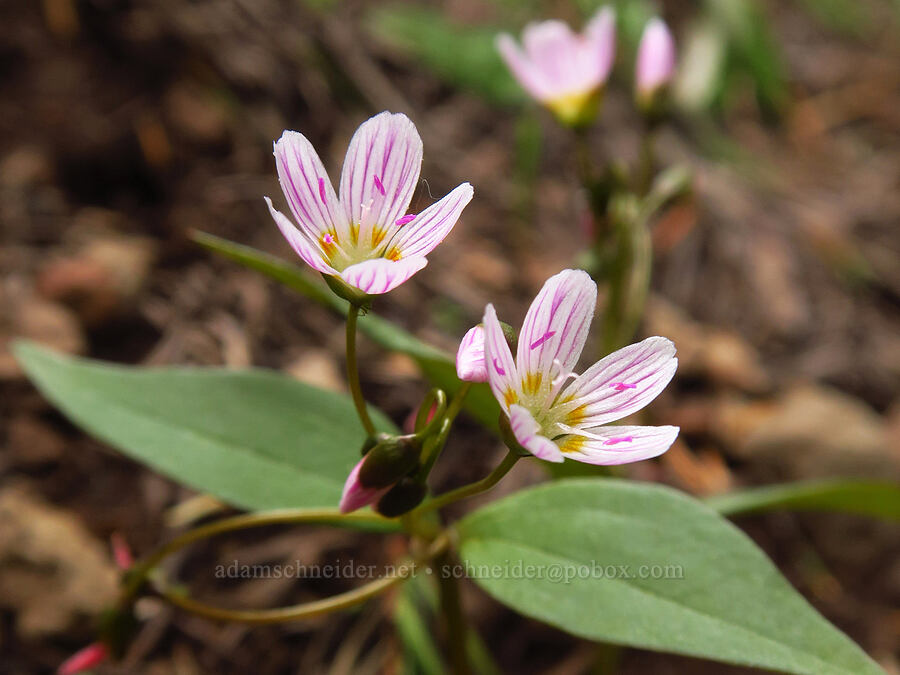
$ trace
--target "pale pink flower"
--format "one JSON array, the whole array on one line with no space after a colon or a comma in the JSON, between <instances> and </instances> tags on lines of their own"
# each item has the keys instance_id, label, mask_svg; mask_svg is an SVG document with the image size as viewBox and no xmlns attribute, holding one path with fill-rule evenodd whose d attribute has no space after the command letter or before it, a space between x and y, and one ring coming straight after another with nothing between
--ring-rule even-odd
<instances>
[{"instance_id":1,"label":"pale pink flower","mask_svg":"<svg viewBox=\"0 0 900 675\"><path fill-rule=\"evenodd\" d=\"M524 29L522 37L523 50L509 34L501 34L497 39L497 48L515 77L529 94L552 110L565 123L576 123L582 121L586 114L593 111L597 96L608 78L614 61L616 44L615 29L615 13L611 7L603 7L593 17L580 35L574 33L563 21L553 20L530 24Z\"/></svg>"},{"instance_id":2,"label":"pale pink flower","mask_svg":"<svg viewBox=\"0 0 900 675\"><path fill-rule=\"evenodd\" d=\"M485 366L484 353L485 334L483 326L479 325L470 329L463 338L458 349L456 360L457 374L460 380L472 382L486 382L488 378Z\"/></svg>"},{"instance_id":3,"label":"pale pink flower","mask_svg":"<svg viewBox=\"0 0 900 675\"><path fill-rule=\"evenodd\" d=\"M343 166L338 197L319 157L310 142L299 132L285 131L273 148L281 186L298 227L273 207L271 200L265 197L271 213L282 233L301 258L320 273L337 277L367 294L382 294L400 285L427 264L426 256L448 235L473 195L471 184L464 183L417 215L406 213L418 182L422 159L422 141L414 125L405 115L382 112L363 123L351 139Z\"/></svg>"},{"instance_id":4,"label":"pale pink flower","mask_svg":"<svg viewBox=\"0 0 900 675\"><path fill-rule=\"evenodd\" d=\"M593 365L579 376L572 372L584 346L596 304L596 286L587 273L580 270L565 270L549 279L529 308L518 340L517 355L513 357L492 305L487 305L484 316L485 340L485 361L492 391L509 418L511 428L519 444L539 458L560 463L566 458L588 463L606 465L628 463L657 456L665 452L675 440L679 429L671 426L601 426L623 418L643 408L659 394L673 377L677 364L674 345L666 338L652 337L614 352Z\"/></svg>"},{"instance_id":5,"label":"pale pink flower","mask_svg":"<svg viewBox=\"0 0 900 675\"><path fill-rule=\"evenodd\" d=\"M638 99L647 102L651 100L658 90L667 85L671 80L674 74L676 57L674 40L665 22L657 17L647 23L639 45L636 64L635 83Z\"/></svg>"},{"instance_id":6,"label":"pale pink flower","mask_svg":"<svg viewBox=\"0 0 900 675\"><path fill-rule=\"evenodd\" d=\"M391 485L381 488L367 488L362 485L359 480L359 474L366 457L363 457L350 472L345 482L342 495L339 506L341 512L346 513L351 512L377 501L387 492L391 489Z\"/></svg>"}]
</instances>

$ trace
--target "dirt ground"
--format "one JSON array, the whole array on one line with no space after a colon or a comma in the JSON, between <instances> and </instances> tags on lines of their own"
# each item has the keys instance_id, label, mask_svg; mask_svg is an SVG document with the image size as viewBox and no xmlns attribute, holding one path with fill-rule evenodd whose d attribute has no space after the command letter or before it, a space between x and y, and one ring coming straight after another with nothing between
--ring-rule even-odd
<instances>
[{"instance_id":1,"label":"dirt ground","mask_svg":"<svg viewBox=\"0 0 900 675\"><path fill-rule=\"evenodd\" d=\"M117 532L140 554L165 538L175 507L193 494L121 457L68 424L27 382L8 350L10 339L26 336L67 352L131 364L190 364L274 367L321 386L344 389L341 321L304 298L202 250L188 236L195 228L295 259L267 214L262 195L280 197L270 145L286 127L308 135L334 174L355 126L379 110L404 111L417 123L425 143L424 178L413 212L466 179L476 187L476 199L422 274L378 302L375 310L450 351L491 301L505 317L520 317L543 280L571 263L585 242L570 138L541 114L542 148L536 176L523 179L516 160L517 113L451 86L367 28L373 2L309 3L268 0L157 0L8 0L0 5L0 505L0 674L50 673L64 657L93 639L91 623L116 582L107 542ZM680 368L674 384L651 409L654 422L682 426L681 440L662 459L630 466L626 474L706 496L741 486L827 476L900 477L900 27L887 3L866 3L876 20L862 35L848 35L823 27L796 3L765 3L788 68L791 101L779 119L766 118L748 93L705 123L679 118L663 128L658 147L663 163L687 163L695 172L695 194L654 223L654 288L641 335L669 335L679 347ZM99 668L100 673L400 673L401 651L393 635L389 600L351 613L284 627L254 628L213 624L149 600L140 606L142 629L122 665ZM900 673L900 539L897 527L850 516L778 514L738 520L806 598L890 671ZM198 572L219 559L388 560L398 541L318 529L263 532L211 545L177 561L176 571L200 594L250 606L276 605L344 588L338 583L256 582L222 585ZM599 648L503 610L473 586L465 587L466 608L504 673L591 673ZM362 341L364 390L400 423L426 391L413 363ZM436 476L442 488L480 477L495 463L499 449L474 423L462 420ZM614 83L590 142L597 155L635 158L639 141L626 87ZM631 650L621 653L621 673L743 673L749 670ZM496 23L501 17L491 3L455 0L444 7L455 22ZM503 492L544 479L540 466L522 463L498 490ZM667 4L676 28L686 22L691 3ZM550 3L546 13L572 17L565 3Z\"/></svg>"}]
</instances>

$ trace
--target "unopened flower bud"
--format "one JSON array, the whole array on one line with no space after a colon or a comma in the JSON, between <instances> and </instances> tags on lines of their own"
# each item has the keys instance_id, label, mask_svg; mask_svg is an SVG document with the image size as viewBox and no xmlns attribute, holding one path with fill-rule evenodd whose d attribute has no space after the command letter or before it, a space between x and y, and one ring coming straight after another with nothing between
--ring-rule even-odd
<instances>
[{"instance_id":1,"label":"unopened flower bud","mask_svg":"<svg viewBox=\"0 0 900 675\"><path fill-rule=\"evenodd\" d=\"M638 50L635 75L636 96L638 103L645 112L650 111L656 103L658 93L669 84L674 74L676 57L674 40L665 22L658 18L653 18L645 27Z\"/></svg>"},{"instance_id":2,"label":"unopened flower bud","mask_svg":"<svg viewBox=\"0 0 900 675\"><path fill-rule=\"evenodd\" d=\"M365 456L353 468L346 479L339 506L341 513L348 513L361 508L378 500L389 488L366 488L361 485L359 479L359 473L365 461Z\"/></svg>"},{"instance_id":3,"label":"unopened flower bud","mask_svg":"<svg viewBox=\"0 0 900 675\"><path fill-rule=\"evenodd\" d=\"M377 512L386 517L396 517L408 512L420 504L427 493L427 486L411 477L404 477L385 493L379 500L375 508Z\"/></svg>"},{"instance_id":4,"label":"unopened flower bud","mask_svg":"<svg viewBox=\"0 0 900 675\"><path fill-rule=\"evenodd\" d=\"M96 666L107 660L109 656L108 648L101 642L95 642L83 648L65 660L57 669L57 675L75 675L92 669Z\"/></svg>"},{"instance_id":5,"label":"unopened flower bud","mask_svg":"<svg viewBox=\"0 0 900 675\"><path fill-rule=\"evenodd\" d=\"M480 324L469 330L462 339L456 357L456 364L457 374L460 380L471 382L487 382L487 373L484 358L484 329Z\"/></svg>"},{"instance_id":6,"label":"unopened flower bud","mask_svg":"<svg viewBox=\"0 0 900 675\"><path fill-rule=\"evenodd\" d=\"M391 486L417 466L422 444L412 435L407 436L391 437L378 443L365 457L362 461L358 477L360 485L366 488L374 488L378 489Z\"/></svg>"}]
</instances>

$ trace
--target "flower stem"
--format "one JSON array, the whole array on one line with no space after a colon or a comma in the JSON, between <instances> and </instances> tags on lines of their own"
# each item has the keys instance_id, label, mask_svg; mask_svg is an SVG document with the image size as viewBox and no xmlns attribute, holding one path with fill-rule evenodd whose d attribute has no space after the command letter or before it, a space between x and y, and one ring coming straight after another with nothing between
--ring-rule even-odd
<instances>
[{"instance_id":1,"label":"flower stem","mask_svg":"<svg viewBox=\"0 0 900 675\"><path fill-rule=\"evenodd\" d=\"M361 422L367 434L372 437L376 432L368 412L365 400L362 394L359 377L356 346L357 324L360 308L356 305L351 304L348 313L346 325L346 347L347 377L354 404Z\"/></svg>"},{"instance_id":2,"label":"flower stem","mask_svg":"<svg viewBox=\"0 0 900 675\"><path fill-rule=\"evenodd\" d=\"M421 461L422 467L419 472L419 476L423 479L428 476L444 447L452 424L461 409L465 399L472 386L472 382L463 382L448 406L437 437L430 443L425 445Z\"/></svg>"},{"instance_id":3,"label":"flower stem","mask_svg":"<svg viewBox=\"0 0 900 675\"><path fill-rule=\"evenodd\" d=\"M486 477L478 481L444 493L423 504L413 511L414 514L419 515L441 508L449 504L488 490L495 486L509 471L521 457L518 453L510 451L499 465Z\"/></svg>"},{"instance_id":4,"label":"flower stem","mask_svg":"<svg viewBox=\"0 0 900 675\"><path fill-rule=\"evenodd\" d=\"M447 551L438 556L435 560L439 589L441 612L447 628L447 640L450 657L450 661L453 675L467 675L471 672L467 656L466 647L468 638L465 618L463 613L458 581L450 571L454 562Z\"/></svg>"},{"instance_id":5,"label":"flower stem","mask_svg":"<svg viewBox=\"0 0 900 675\"><path fill-rule=\"evenodd\" d=\"M423 555L397 563L391 574L352 590L321 600L285 607L261 610L236 610L211 606L188 597L180 588L167 584L158 577L152 579L152 585L159 595L182 609L211 619L256 624L280 623L308 618L351 607L377 595L412 575L418 565L443 554L450 544L447 534L438 534ZM164 545L134 567L127 578L120 601L122 605L130 603L159 564L168 556L193 543L227 532L275 524L352 522L370 524L387 524L390 520L373 514L344 514L332 509L293 509L240 515L199 527L183 534Z\"/></svg>"}]
</instances>

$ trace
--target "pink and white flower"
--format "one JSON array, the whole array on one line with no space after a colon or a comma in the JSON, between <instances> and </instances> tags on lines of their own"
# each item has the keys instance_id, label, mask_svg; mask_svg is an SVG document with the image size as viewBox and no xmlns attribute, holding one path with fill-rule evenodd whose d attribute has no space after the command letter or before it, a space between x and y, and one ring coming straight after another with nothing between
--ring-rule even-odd
<instances>
[{"instance_id":1,"label":"pink and white flower","mask_svg":"<svg viewBox=\"0 0 900 675\"><path fill-rule=\"evenodd\" d=\"M509 34L501 34L497 39L497 48L515 77L529 94L552 110L563 122L572 124L584 121L584 117L595 108L597 96L608 78L614 61L616 44L614 10L609 7L602 7L587 24L582 34L575 34L563 21L553 20L530 24L524 29L522 37L523 51Z\"/></svg>"},{"instance_id":2,"label":"pink and white flower","mask_svg":"<svg viewBox=\"0 0 900 675\"><path fill-rule=\"evenodd\" d=\"M382 112L363 123L351 139L344 162L338 197L318 155L306 137L296 131L285 131L274 147L277 169L282 188L297 225L273 207L271 200L266 198L271 214L282 233L300 257L318 272L336 277L367 294L384 294L402 283L427 265L426 256L448 235L473 195L471 184L464 183L417 215L406 213L419 179L423 151L422 142L414 124L404 115Z\"/></svg>"},{"instance_id":3,"label":"pink and white flower","mask_svg":"<svg viewBox=\"0 0 900 675\"><path fill-rule=\"evenodd\" d=\"M658 18L654 18L646 24L639 46L636 63L635 78L635 84L638 100L646 104L650 102L657 92L671 81L674 74L676 57L674 40L665 22Z\"/></svg>"},{"instance_id":4,"label":"pink and white flower","mask_svg":"<svg viewBox=\"0 0 900 675\"><path fill-rule=\"evenodd\" d=\"M460 380L472 382L486 382L488 378L484 356L485 333L483 326L479 325L472 328L464 335L457 352L456 363L457 374Z\"/></svg>"},{"instance_id":5,"label":"pink and white flower","mask_svg":"<svg viewBox=\"0 0 900 675\"><path fill-rule=\"evenodd\" d=\"M560 463L566 458L593 464L607 465L627 463L655 457L665 452L675 440L680 429L672 426L602 426L628 416L646 406L666 387L678 367L673 343L664 337L652 337L609 354L579 376L572 372L584 347L596 304L596 286L587 273L580 270L565 270L549 279L529 308L518 341L515 359L505 338L493 306L487 305L484 316L485 342L485 362L492 391L509 418L511 430L519 444L539 458Z\"/></svg>"}]
</instances>

